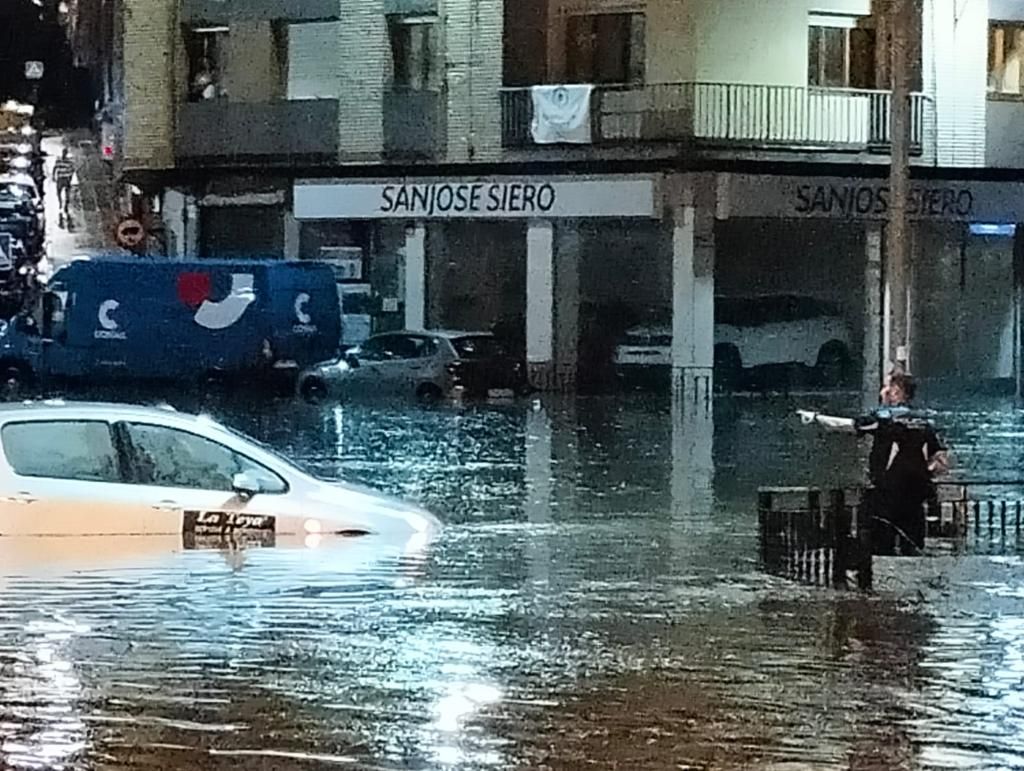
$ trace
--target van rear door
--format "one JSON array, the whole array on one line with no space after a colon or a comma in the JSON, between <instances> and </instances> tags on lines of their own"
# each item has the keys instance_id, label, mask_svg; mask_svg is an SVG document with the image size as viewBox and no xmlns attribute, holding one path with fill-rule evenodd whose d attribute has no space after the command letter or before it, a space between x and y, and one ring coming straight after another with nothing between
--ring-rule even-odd
<instances>
[{"instance_id":1,"label":"van rear door","mask_svg":"<svg viewBox=\"0 0 1024 771\"><path fill-rule=\"evenodd\" d=\"M270 337L276 362L280 364L293 363L300 368L335 358L339 347L341 328L341 318L334 271L329 266L319 263L290 262L271 266L268 271L270 289L271 321Z\"/></svg>"}]
</instances>

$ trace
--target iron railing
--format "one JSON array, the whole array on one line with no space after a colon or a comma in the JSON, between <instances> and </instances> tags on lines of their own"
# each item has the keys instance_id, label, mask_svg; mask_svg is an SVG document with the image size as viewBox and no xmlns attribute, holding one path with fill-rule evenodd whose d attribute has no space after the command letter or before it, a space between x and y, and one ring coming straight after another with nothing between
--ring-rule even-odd
<instances>
[{"instance_id":1,"label":"iron railing","mask_svg":"<svg viewBox=\"0 0 1024 771\"><path fill-rule=\"evenodd\" d=\"M891 96L890 91L745 84L684 82L679 83L597 86L592 93L590 115L593 144L682 141L724 146L887 152L889 148ZM530 87L501 90L503 147L533 147L533 99ZM920 153L924 144L927 98L922 93L911 96L911 152Z\"/></svg>"}]
</instances>

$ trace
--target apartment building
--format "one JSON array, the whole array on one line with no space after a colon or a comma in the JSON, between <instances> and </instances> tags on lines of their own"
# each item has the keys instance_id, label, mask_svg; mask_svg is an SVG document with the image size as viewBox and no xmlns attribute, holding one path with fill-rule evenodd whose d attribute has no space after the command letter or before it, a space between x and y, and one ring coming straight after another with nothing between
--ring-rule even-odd
<instances>
[{"instance_id":1,"label":"apartment building","mask_svg":"<svg viewBox=\"0 0 1024 771\"><path fill-rule=\"evenodd\" d=\"M882 230L888 206L891 16L886 1L850 0L122 0L123 126L117 154L123 178L151 196L165 235L156 248L173 258L190 254L332 260L376 329L431 326L498 327L519 334L539 383L566 386L605 370L622 327L664 308L672 318L673 361L685 387L708 388L714 352L714 298L772 292L805 294L833 302L852 329L853 355L877 383L886 328ZM1020 317L1015 307L1014 224L1024 218L1024 187L1016 180L1024 164L1024 3L1020 0L917 0L910 32L912 68L913 368L923 374L1007 378L1020 370Z\"/></svg>"}]
</instances>

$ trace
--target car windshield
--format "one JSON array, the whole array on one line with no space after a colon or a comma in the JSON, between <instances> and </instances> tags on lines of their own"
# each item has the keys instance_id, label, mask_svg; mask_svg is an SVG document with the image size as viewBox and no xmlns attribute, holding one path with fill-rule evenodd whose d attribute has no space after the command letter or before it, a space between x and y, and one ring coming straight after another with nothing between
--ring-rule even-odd
<instances>
[{"instance_id":1,"label":"car windshield","mask_svg":"<svg viewBox=\"0 0 1024 771\"><path fill-rule=\"evenodd\" d=\"M454 338L450 341L460 358L471 359L477 359L501 357L505 355L505 351L497 339L489 335L473 335Z\"/></svg>"}]
</instances>

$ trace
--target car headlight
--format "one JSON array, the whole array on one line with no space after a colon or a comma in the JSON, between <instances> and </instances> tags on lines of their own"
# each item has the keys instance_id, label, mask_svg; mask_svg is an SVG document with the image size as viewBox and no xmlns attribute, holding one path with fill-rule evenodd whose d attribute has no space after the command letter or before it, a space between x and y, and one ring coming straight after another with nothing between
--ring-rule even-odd
<instances>
[{"instance_id":1,"label":"car headlight","mask_svg":"<svg viewBox=\"0 0 1024 771\"><path fill-rule=\"evenodd\" d=\"M318 535L322 533L322 525L320 521L316 519L310 518L303 523L303 527L306 533L310 535Z\"/></svg>"}]
</instances>

